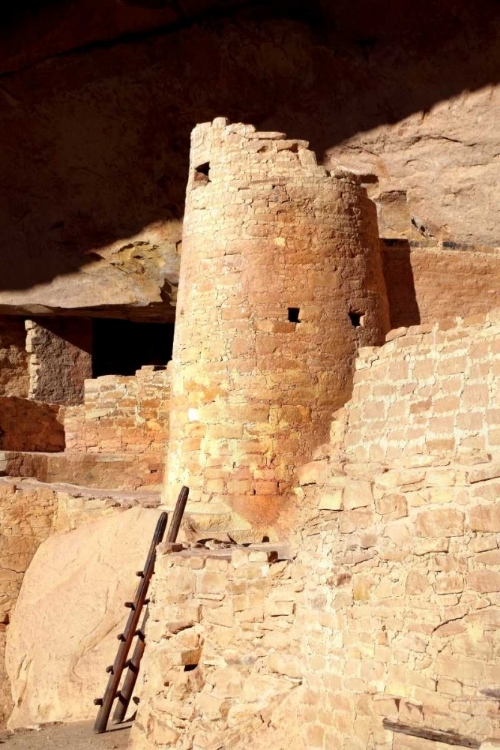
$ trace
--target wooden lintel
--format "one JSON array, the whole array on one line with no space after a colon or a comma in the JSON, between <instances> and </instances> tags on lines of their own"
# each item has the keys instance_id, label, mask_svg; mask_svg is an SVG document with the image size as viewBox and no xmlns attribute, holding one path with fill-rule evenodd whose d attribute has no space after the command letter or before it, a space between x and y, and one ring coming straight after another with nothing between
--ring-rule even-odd
<instances>
[{"instance_id":1,"label":"wooden lintel","mask_svg":"<svg viewBox=\"0 0 500 750\"><path fill-rule=\"evenodd\" d=\"M384 718L383 723L384 728L390 731L436 742L444 743L450 745L472 748L478 749L482 743L474 739L452 732L443 731L429 728L392 721Z\"/></svg>"}]
</instances>

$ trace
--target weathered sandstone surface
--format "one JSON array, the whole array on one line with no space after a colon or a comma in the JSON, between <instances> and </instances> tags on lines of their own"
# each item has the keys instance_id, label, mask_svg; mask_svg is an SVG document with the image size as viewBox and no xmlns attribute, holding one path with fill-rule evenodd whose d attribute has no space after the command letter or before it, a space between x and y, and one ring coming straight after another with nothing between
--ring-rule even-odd
<instances>
[{"instance_id":1,"label":"weathered sandstone surface","mask_svg":"<svg viewBox=\"0 0 500 750\"><path fill-rule=\"evenodd\" d=\"M195 2L184 9L182 26L170 27L170 5L157 12L156 21L146 11L118 10L89 13L78 26L78 2L58 16L42 16L50 32L38 37L21 25L12 35L25 58L4 60L0 106L2 201L0 244L5 259L0 304L35 313L69 307L108 312L124 305L136 308L136 314L172 316L177 278L190 132L194 125L223 114L234 120L253 122L262 130L276 130L307 139L325 166L340 165L379 177L373 188L387 236L422 236L487 247L498 246L498 122L500 105L497 55L499 31L498 3L487 0L479 6L448 0L442 3L388 2L380 14L366 0L353 3L323 3L320 10L300 1L287 10L272 3L267 11L228 12L210 1L203 4L205 14L217 10L218 17L192 24L202 8ZM402 194L407 205L406 218L395 219L391 204ZM138 31L150 30L147 35L119 36L132 28L135 17Z\"/></svg>"},{"instance_id":2,"label":"weathered sandstone surface","mask_svg":"<svg viewBox=\"0 0 500 750\"><path fill-rule=\"evenodd\" d=\"M4 723L12 709L10 683L5 672L4 657L6 635L13 610L20 590L24 575L39 546L52 534L66 532L136 505L154 507L159 504L159 496L148 493L91 489L57 482L57 477L53 478L54 483L47 483L33 479L2 477L0 481L0 652L0 724ZM2 459L1 468L11 460L20 463L20 454ZM24 454L24 461L30 458ZM33 466L29 475L33 476ZM21 461L20 470L24 469Z\"/></svg>"},{"instance_id":3,"label":"weathered sandstone surface","mask_svg":"<svg viewBox=\"0 0 500 750\"><path fill-rule=\"evenodd\" d=\"M13 316L0 318L0 396L11 396L23 398L27 397L29 385L28 358L26 350L26 333L23 319Z\"/></svg>"},{"instance_id":4,"label":"weathered sandstone surface","mask_svg":"<svg viewBox=\"0 0 500 750\"><path fill-rule=\"evenodd\" d=\"M65 534L52 536L40 546L26 574L7 635L6 664L12 686L14 709L10 719L11 728L53 721L68 721L92 718L95 713L93 698L101 694L106 684L105 667L113 661L117 646L116 638L126 619L127 611L122 604L133 597L137 583L135 572L143 565L158 516L158 510L134 508L87 525Z\"/></svg>"},{"instance_id":5,"label":"weathered sandstone surface","mask_svg":"<svg viewBox=\"0 0 500 750\"><path fill-rule=\"evenodd\" d=\"M394 725L441 733L443 747L454 747L457 734L472 748L499 734L498 701L500 576L499 572L500 392L498 388L500 312L390 332L386 345L361 349L357 364L353 396L333 421L330 442L316 449L314 460L300 467L291 559L280 559L271 549L189 550L159 557L154 584L140 708L132 733L132 750L205 747L367 750L426 750L436 744L393 731Z\"/></svg>"}]
</instances>

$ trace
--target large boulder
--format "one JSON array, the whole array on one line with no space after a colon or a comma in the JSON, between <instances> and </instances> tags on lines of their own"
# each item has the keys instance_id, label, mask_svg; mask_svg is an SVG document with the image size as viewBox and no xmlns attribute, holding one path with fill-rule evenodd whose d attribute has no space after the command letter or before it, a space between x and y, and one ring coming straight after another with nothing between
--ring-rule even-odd
<instances>
[{"instance_id":1,"label":"large boulder","mask_svg":"<svg viewBox=\"0 0 500 750\"><path fill-rule=\"evenodd\" d=\"M52 536L39 547L25 576L8 632L6 654L6 663L15 706L9 722L10 728L27 727L46 722L84 720L95 716L94 697L102 695L107 679L105 668L112 663L118 646L117 635L123 628L129 611L122 605L133 597L139 579L133 574L143 566L160 511L136 507L66 533Z\"/></svg>"}]
</instances>

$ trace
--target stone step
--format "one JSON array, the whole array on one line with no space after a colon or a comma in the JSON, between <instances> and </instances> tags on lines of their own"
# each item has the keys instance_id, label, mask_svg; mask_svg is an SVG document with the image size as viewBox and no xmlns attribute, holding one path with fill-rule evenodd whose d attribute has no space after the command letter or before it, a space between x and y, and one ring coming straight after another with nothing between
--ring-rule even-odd
<instances>
[{"instance_id":1,"label":"stone step","mask_svg":"<svg viewBox=\"0 0 500 750\"><path fill-rule=\"evenodd\" d=\"M146 488L137 490L100 488L85 486L67 482L45 482L33 477L22 477L2 476L0 480L0 490L10 486L16 489L38 492L42 495L48 491L55 493L61 493L69 497L89 503L105 503L111 506L127 508L138 505L155 508L160 506L160 488Z\"/></svg>"},{"instance_id":2,"label":"stone step","mask_svg":"<svg viewBox=\"0 0 500 750\"><path fill-rule=\"evenodd\" d=\"M58 453L38 452L3 451L0 455L0 473L5 476L28 477L36 478L43 482L54 483L60 482L102 489L128 489L132 490L149 487L160 487L163 470L163 456L157 453L141 454L129 453L113 454L101 453L63 452Z\"/></svg>"},{"instance_id":3,"label":"stone step","mask_svg":"<svg viewBox=\"0 0 500 750\"><path fill-rule=\"evenodd\" d=\"M61 512L78 515L97 512L107 508L126 509L137 506L152 508L160 507L168 512L170 516L175 508L162 504L160 487L152 485L136 489L95 487L66 481L45 481L29 476L2 476L0 480L0 494L9 487L39 493L42 499L48 490L58 495ZM192 503L190 507L189 500L179 534L179 541L191 542L214 535L228 533L238 543L263 541L245 520L231 512L229 508L221 504Z\"/></svg>"}]
</instances>

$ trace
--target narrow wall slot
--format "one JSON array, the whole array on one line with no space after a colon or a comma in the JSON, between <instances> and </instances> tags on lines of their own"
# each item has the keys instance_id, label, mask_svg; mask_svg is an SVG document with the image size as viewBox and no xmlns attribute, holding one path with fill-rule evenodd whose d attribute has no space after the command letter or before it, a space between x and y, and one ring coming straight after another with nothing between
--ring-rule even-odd
<instances>
[{"instance_id":1,"label":"narrow wall slot","mask_svg":"<svg viewBox=\"0 0 500 750\"><path fill-rule=\"evenodd\" d=\"M288 321L294 323L300 323L300 308L289 307L288 310Z\"/></svg>"},{"instance_id":2,"label":"narrow wall slot","mask_svg":"<svg viewBox=\"0 0 500 750\"><path fill-rule=\"evenodd\" d=\"M352 324L355 328L364 326L364 315L360 313L351 311L350 313L349 311L349 317Z\"/></svg>"},{"instance_id":3,"label":"narrow wall slot","mask_svg":"<svg viewBox=\"0 0 500 750\"><path fill-rule=\"evenodd\" d=\"M194 171L194 177L195 183L202 184L208 184L210 181L210 162L206 162L196 167Z\"/></svg>"}]
</instances>

